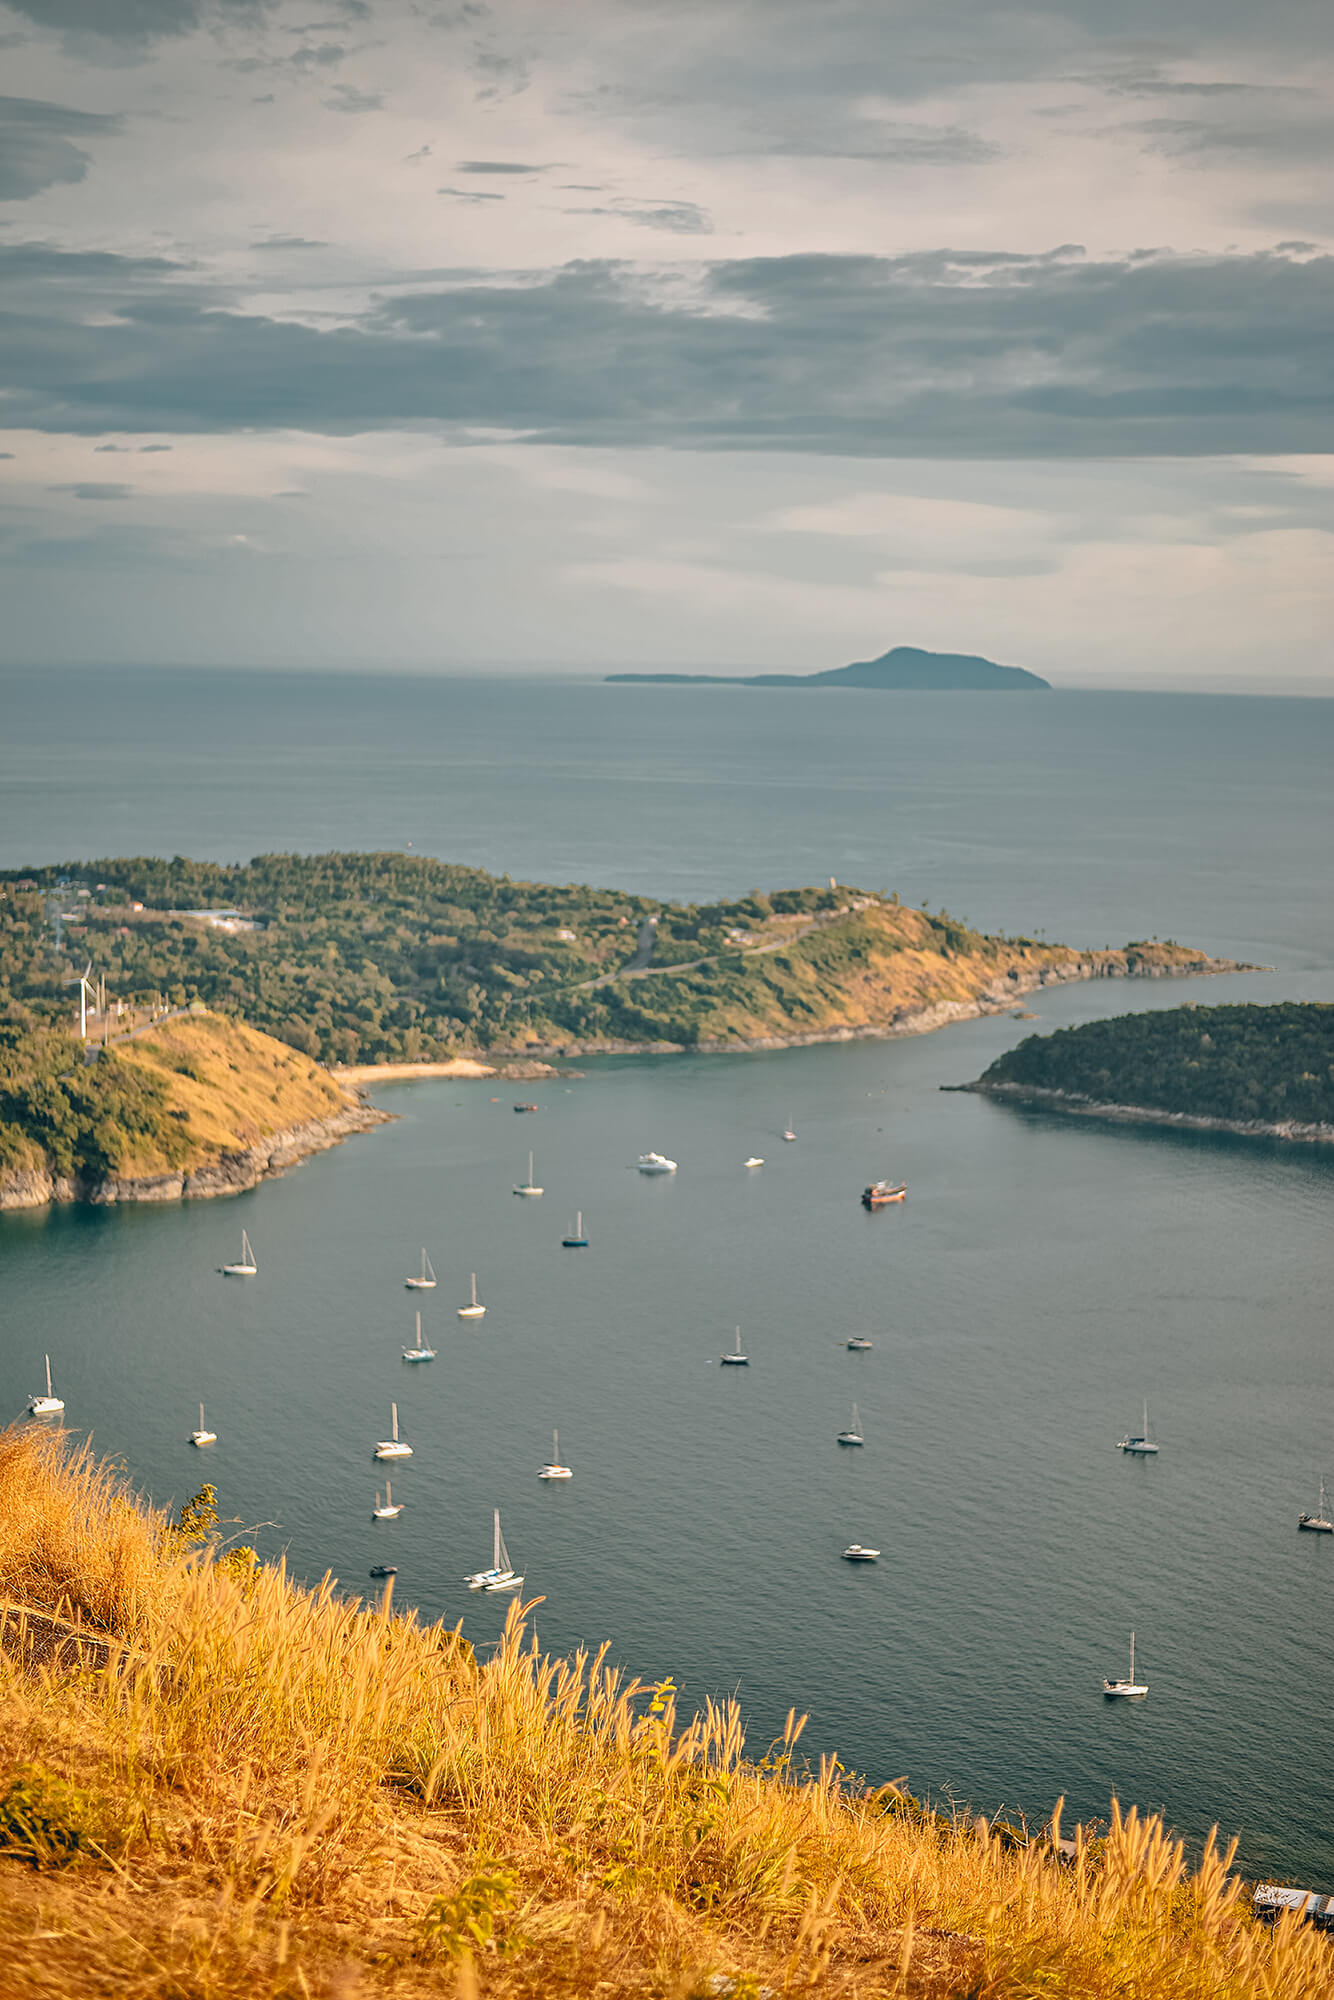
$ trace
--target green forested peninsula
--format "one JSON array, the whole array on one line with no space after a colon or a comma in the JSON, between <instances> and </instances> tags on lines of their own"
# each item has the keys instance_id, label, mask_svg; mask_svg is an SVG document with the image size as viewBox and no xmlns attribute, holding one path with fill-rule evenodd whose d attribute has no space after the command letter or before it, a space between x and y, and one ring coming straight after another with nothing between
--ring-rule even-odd
<instances>
[{"instance_id":1,"label":"green forested peninsula","mask_svg":"<svg viewBox=\"0 0 1334 2000\"><path fill-rule=\"evenodd\" d=\"M1231 1125L1334 1126L1334 1004L1288 1002L1272 1005L1191 1006L1104 1019L1026 1039L994 1062L973 1088L988 1094L1043 1100L1058 1093L1079 1106L1108 1105L1219 1121Z\"/></svg>"}]
</instances>

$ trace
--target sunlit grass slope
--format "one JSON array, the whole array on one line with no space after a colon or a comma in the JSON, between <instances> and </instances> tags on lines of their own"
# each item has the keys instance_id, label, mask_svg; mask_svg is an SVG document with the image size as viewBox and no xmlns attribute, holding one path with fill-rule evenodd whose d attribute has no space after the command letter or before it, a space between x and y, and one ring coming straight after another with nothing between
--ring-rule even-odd
<instances>
[{"instance_id":1,"label":"sunlit grass slope","mask_svg":"<svg viewBox=\"0 0 1334 2000\"><path fill-rule=\"evenodd\" d=\"M976 1823L936 1819L893 1788L868 1796L831 1757L806 1772L792 1754L799 1724L761 1762L747 1762L734 1707L678 1716L669 1680L652 1690L622 1681L602 1655L545 1659L516 1607L497 1653L483 1664L453 1632L340 1597L332 1580L313 1592L217 1543L206 1495L181 1532L133 1501L114 1476L49 1432L26 1426L0 1435L0 1749L0 1988L7 1998L133 1995L142 2000L288 2000L317 1995L675 1996L786 1994L1112 2000L1312 2000L1330 1993L1334 1961L1324 1940L1286 1925L1271 1933L1253 1925L1216 1847L1193 1875L1159 1821L1114 1811L1105 1841L1080 1840L1074 1865Z\"/></svg>"}]
</instances>

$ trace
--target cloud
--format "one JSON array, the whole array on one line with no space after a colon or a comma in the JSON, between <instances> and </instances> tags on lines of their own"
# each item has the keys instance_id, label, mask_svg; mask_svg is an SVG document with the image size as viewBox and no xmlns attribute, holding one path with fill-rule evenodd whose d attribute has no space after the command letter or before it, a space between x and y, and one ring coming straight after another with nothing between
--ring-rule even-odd
<instances>
[{"instance_id":1,"label":"cloud","mask_svg":"<svg viewBox=\"0 0 1334 2000\"><path fill-rule=\"evenodd\" d=\"M336 86L332 95L323 100L325 108L351 115L357 115L374 111L383 107L384 99L380 93L363 90L351 85L341 84Z\"/></svg>"},{"instance_id":2,"label":"cloud","mask_svg":"<svg viewBox=\"0 0 1334 2000\"><path fill-rule=\"evenodd\" d=\"M465 190L446 186L437 189L437 194L451 197L462 202L475 203L504 201L507 197L496 192L480 190Z\"/></svg>"},{"instance_id":3,"label":"cloud","mask_svg":"<svg viewBox=\"0 0 1334 2000\"><path fill-rule=\"evenodd\" d=\"M286 251L325 248L329 247L326 240L305 238L298 236L277 236L270 238L251 242L248 247L254 251Z\"/></svg>"},{"instance_id":4,"label":"cloud","mask_svg":"<svg viewBox=\"0 0 1334 2000\"><path fill-rule=\"evenodd\" d=\"M75 482L49 486L48 491L70 494L78 500L100 502L117 501L133 497L135 489L128 484L120 482Z\"/></svg>"},{"instance_id":5,"label":"cloud","mask_svg":"<svg viewBox=\"0 0 1334 2000\"><path fill-rule=\"evenodd\" d=\"M267 0L7 0L12 7L40 27L61 32L76 41L82 52L95 54L97 43L149 44L160 39L188 34L209 18L222 22L254 23L271 11Z\"/></svg>"},{"instance_id":6,"label":"cloud","mask_svg":"<svg viewBox=\"0 0 1334 2000\"><path fill-rule=\"evenodd\" d=\"M546 171L546 167L540 164L511 161L483 160L464 160L457 163L456 171L469 175L531 175Z\"/></svg>"},{"instance_id":7,"label":"cloud","mask_svg":"<svg viewBox=\"0 0 1334 2000\"><path fill-rule=\"evenodd\" d=\"M36 99L0 96L0 200L26 200L55 184L75 184L85 179L90 162L89 154L73 140L117 132L122 122L118 116L90 113Z\"/></svg>"}]
</instances>

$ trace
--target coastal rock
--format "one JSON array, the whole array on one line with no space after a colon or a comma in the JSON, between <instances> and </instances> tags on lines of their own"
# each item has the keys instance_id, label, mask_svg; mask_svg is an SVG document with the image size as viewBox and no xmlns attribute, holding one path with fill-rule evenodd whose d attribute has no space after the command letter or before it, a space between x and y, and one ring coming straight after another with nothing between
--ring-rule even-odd
<instances>
[{"instance_id":1,"label":"coastal rock","mask_svg":"<svg viewBox=\"0 0 1334 2000\"><path fill-rule=\"evenodd\" d=\"M1334 1124L1288 1121L1234 1120L1091 1099L1065 1090L1035 1085L980 1079L960 1085L941 1087L948 1091L980 1095L1024 1106L1112 1122L1145 1124L1179 1130L1224 1133L1243 1137L1273 1139L1306 1144L1334 1144Z\"/></svg>"}]
</instances>

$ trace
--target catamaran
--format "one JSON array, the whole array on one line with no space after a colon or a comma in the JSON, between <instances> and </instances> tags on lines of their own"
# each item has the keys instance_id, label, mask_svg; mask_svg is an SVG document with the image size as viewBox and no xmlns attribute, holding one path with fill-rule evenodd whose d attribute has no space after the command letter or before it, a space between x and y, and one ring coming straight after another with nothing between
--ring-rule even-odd
<instances>
[{"instance_id":1,"label":"catamaran","mask_svg":"<svg viewBox=\"0 0 1334 2000\"><path fill-rule=\"evenodd\" d=\"M1159 1450L1159 1444L1150 1438L1147 1408L1147 1399L1145 1399L1143 1409L1143 1428L1141 1434L1131 1434L1118 1441L1118 1447L1123 1453L1137 1455L1156 1455Z\"/></svg>"},{"instance_id":2,"label":"catamaran","mask_svg":"<svg viewBox=\"0 0 1334 2000\"><path fill-rule=\"evenodd\" d=\"M1315 1512L1303 1512L1299 1517L1298 1528L1302 1530L1318 1533L1334 1534L1334 1519L1331 1519L1326 1498L1325 1480L1322 1476L1319 1482L1319 1497Z\"/></svg>"},{"instance_id":3,"label":"catamaran","mask_svg":"<svg viewBox=\"0 0 1334 2000\"><path fill-rule=\"evenodd\" d=\"M740 1327L735 1329L735 1338L733 1350L720 1356L721 1366L748 1366L748 1355L741 1351L740 1334Z\"/></svg>"},{"instance_id":4,"label":"catamaran","mask_svg":"<svg viewBox=\"0 0 1334 2000\"><path fill-rule=\"evenodd\" d=\"M422 1340L422 1317L420 1311L416 1313L416 1343L412 1348L405 1347L401 1350L403 1361L415 1363L431 1361L436 1358L436 1351Z\"/></svg>"},{"instance_id":5,"label":"catamaran","mask_svg":"<svg viewBox=\"0 0 1334 2000\"><path fill-rule=\"evenodd\" d=\"M526 1197L535 1197L540 1196L544 1193L543 1187L534 1183L534 1154L530 1151L528 1158L528 1174L526 1183L514 1185L512 1192L517 1196Z\"/></svg>"},{"instance_id":6,"label":"catamaran","mask_svg":"<svg viewBox=\"0 0 1334 2000\"><path fill-rule=\"evenodd\" d=\"M842 1446L863 1446L865 1442L857 1406L855 1401L852 1406L851 1422L849 1428L840 1432L836 1441Z\"/></svg>"},{"instance_id":7,"label":"catamaran","mask_svg":"<svg viewBox=\"0 0 1334 2000\"><path fill-rule=\"evenodd\" d=\"M53 1394L49 1354L45 1356L46 1382L46 1394L38 1394L29 1399L29 1413L34 1416L51 1415L62 1413L65 1407L63 1400Z\"/></svg>"},{"instance_id":8,"label":"catamaran","mask_svg":"<svg viewBox=\"0 0 1334 2000\"><path fill-rule=\"evenodd\" d=\"M196 1447L204 1447L217 1442L217 1434L206 1427L202 1401L199 1406L199 1427L191 1433L189 1441Z\"/></svg>"},{"instance_id":9,"label":"catamaran","mask_svg":"<svg viewBox=\"0 0 1334 2000\"><path fill-rule=\"evenodd\" d=\"M378 1441L373 1455L378 1459L393 1459L409 1457L413 1455L412 1447L401 1441L399 1435L397 1403L391 1403L391 1439Z\"/></svg>"},{"instance_id":10,"label":"catamaran","mask_svg":"<svg viewBox=\"0 0 1334 2000\"><path fill-rule=\"evenodd\" d=\"M572 1248L577 1247L588 1247L588 1237L584 1232L582 1218L582 1211L578 1211L573 1232L562 1239L562 1247Z\"/></svg>"},{"instance_id":11,"label":"catamaran","mask_svg":"<svg viewBox=\"0 0 1334 2000\"><path fill-rule=\"evenodd\" d=\"M437 1278L424 1246L421 1251L421 1268L420 1275L412 1277L405 1281L405 1289L427 1290L436 1288Z\"/></svg>"},{"instance_id":12,"label":"catamaran","mask_svg":"<svg viewBox=\"0 0 1334 2000\"><path fill-rule=\"evenodd\" d=\"M569 1480L572 1476L572 1470L561 1463L558 1446L558 1431L553 1430L553 1448L551 1461L540 1470L538 1477L545 1481Z\"/></svg>"},{"instance_id":13,"label":"catamaran","mask_svg":"<svg viewBox=\"0 0 1334 2000\"><path fill-rule=\"evenodd\" d=\"M246 1231L243 1227L241 1255L237 1261L225 1264L220 1268L221 1274L236 1277L252 1277L257 1275L257 1263Z\"/></svg>"},{"instance_id":14,"label":"catamaran","mask_svg":"<svg viewBox=\"0 0 1334 2000\"><path fill-rule=\"evenodd\" d=\"M1125 1680L1104 1679L1103 1686L1104 1695L1108 1697L1139 1698L1146 1697L1149 1691L1147 1684L1137 1683L1135 1679L1135 1637L1133 1630L1130 1635L1129 1675Z\"/></svg>"},{"instance_id":15,"label":"catamaran","mask_svg":"<svg viewBox=\"0 0 1334 2000\"><path fill-rule=\"evenodd\" d=\"M470 1589L476 1591L500 1591L518 1588L523 1582L523 1575L513 1569L501 1531L499 1509L494 1511L493 1563L491 1567L470 1575L464 1579Z\"/></svg>"},{"instance_id":16,"label":"catamaran","mask_svg":"<svg viewBox=\"0 0 1334 2000\"><path fill-rule=\"evenodd\" d=\"M387 1480L383 1503L377 1487L373 1516L374 1519L390 1519L397 1518L403 1510L404 1503L393 1503L391 1485Z\"/></svg>"},{"instance_id":17,"label":"catamaran","mask_svg":"<svg viewBox=\"0 0 1334 2000\"><path fill-rule=\"evenodd\" d=\"M457 1309L457 1316L464 1319L479 1319L485 1315L486 1307L478 1301L476 1273L472 1273L471 1278L471 1298L470 1303Z\"/></svg>"},{"instance_id":18,"label":"catamaran","mask_svg":"<svg viewBox=\"0 0 1334 2000\"><path fill-rule=\"evenodd\" d=\"M638 1159L638 1170L644 1175L662 1175L676 1173L678 1163L657 1152L649 1152Z\"/></svg>"}]
</instances>

